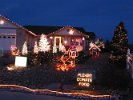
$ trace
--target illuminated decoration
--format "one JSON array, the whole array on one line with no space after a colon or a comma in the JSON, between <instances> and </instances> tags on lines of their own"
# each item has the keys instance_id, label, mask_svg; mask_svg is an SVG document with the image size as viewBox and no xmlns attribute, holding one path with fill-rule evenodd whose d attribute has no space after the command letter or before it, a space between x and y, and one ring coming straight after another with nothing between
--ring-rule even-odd
<instances>
[{"instance_id":1,"label":"illuminated decoration","mask_svg":"<svg viewBox=\"0 0 133 100\"><path fill-rule=\"evenodd\" d=\"M0 20L0 25L3 25L5 23L4 20Z\"/></svg>"},{"instance_id":2,"label":"illuminated decoration","mask_svg":"<svg viewBox=\"0 0 133 100\"><path fill-rule=\"evenodd\" d=\"M56 44L54 41L53 49L53 53L57 53L57 49Z\"/></svg>"},{"instance_id":3,"label":"illuminated decoration","mask_svg":"<svg viewBox=\"0 0 133 100\"><path fill-rule=\"evenodd\" d=\"M59 47L59 51L62 51L62 46L63 46L60 40Z\"/></svg>"},{"instance_id":4,"label":"illuminated decoration","mask_svg":"<svg viewBox=\"0 0 133 100\"><path fill-rule=\"evenodd\" d=\"M63 55L61 57L59 60L61 63L57 64L56 69L56 70L61 71L67 71L73 69L75 66L75 59L78 55L77 56L77 52L75 48L71 48L69 49L67 50L69 51L65 51L67 52Z\"/></svg>"},{"instance_id":5,"label":"illuminated decoration","mask_svg":"<svg viewBox=\"0 0 133 100\"><path fill-rule=\"evenodd\" d=\"M62 45L62 49L61 50L62 52L66 52L66 49L64 45Z\"/></svg>"},{"instance_id":6,"label":"illuminated decoration","mask_svg":"<svg viewBox=\"0 0 133 100\"><path fill-rule=\"evenodd\" d=\"M44 52L44 53L50 50L50 46L46 36L43 34L42 34L40 38L39 45L39 50L40 52Z\"/></svg>"},{"instance_id":7,"label":"illuminated decoration","mask_svg":"<svg viewBox=\"0 0 133 100\"><path fill-rule=\"evenodd\" d=\"M73 35L74 31L72 30L70 30L69 33L71 35Z\"/></svg>"},{"instance_id":8,"label":"illuminated decoration","mask_svg":"<svg viewBox=\"0 0 133 100\"><path fill-rule=\"evenodd\" d=\"M85 39L83 36L82 40L84 41Z\"/></svg>"},{"instance_id":9,"label":"illuminated decoration","mask_svg":"<svg viewBox=\"0 0 133 100\"><path fill-rule=\"evenodd\" d=\"M11 45L11 54L17 56L15 55L19 55L19 51L15 45Z\"/></svg>"},{"instance_id":10,"label":"illuminated decoration","mask_svg":"<svg viewBox=\"0 0 133 100\"><path fill-rule=\"evenodd\" d=\"M130 53L130 49L128 49L127 52L127 62L126 60L127 64L127 68L131 73L131 77L133 80L133 54Z\"/></svg>"},{"instance_id":11,"label":"illuminated decoration","mask_svg":"<svg viewBox=\"0 0 133 100\"><path fill-rule=\"evenodd\" d=\"M100 52L101 50L96 44L91 42L90 45L89 51L91 55L95 57L99 57Z\"/></svg>"},{"instance_id":12,"label":"illuminated decoration","mask_svg":"<svg viewBox=\"0 0 133 100\"><path fill-rule=\"evenodd\" d=\"M15 58L15 67L27 67L27 57L17 56Z\"/></svg>"},{"instance_id":13,"label":"illuminated decoration","mask_svg":"<svg viewBox=\"0 0 133 100\"><path fill-rule=\"evenodd\" d=\"M38 54L39 50L37 43L37 41L35 41L34 49L34 53L37 54Z\"/></svg>"},{"instance_id":14,"label":"illuminated decoration","mask_svg":"<svg viewBox=\"0 0 133 100\"><path fill-rule=\"evenodd\" d=\"M23 92L27 92L25 93L29 92L27 93L37 94L39 94L43 95L41 94L47 95L45 94L49 95L62 96L72 97L72 98L76 97L77 100L77 98L80 99L86 99L90 100L91 97L93 99L91 100L95 99L100 100L104 99L102 100L119 100L117 96L107 95L93 94L84 93L75 91L71 92L67 92L63 91L64 92L58 91L56 91L48 89L32 89L24 86L14 85L4 84L0 84L0 89L12 90L16 91L20 92L18 91Z\"/></svg>"},{"instance_id":15,"label":"illuminated decoration","mask_svg":"<svg viewBox=\"0 0 133 100\"><path fill-rule=\"evenodd\" d=\"M55 37L54 39L54 43L53 48L53 53L57 53L56 41Z\"/></svg>"},{"instance_id":16,"label":"illuminated decoration","mask_svg":"<svg viewBox=\"0 0 133 100\"><path fill-rule=\"evenodd\" d=\"M79 45L81 44L79 42L77 46L76 45L77 52L81 52L83 50L83 46Z\"/></svg>"},{"instance_id":17,"label":"illuminated decoration","mask_svg":"<svg viewBox=\"0 0 133 100\"><path fill-rule=\"evenodd\" d=\"M22 47L22 55L24 55L28 54L27 46L27 42L25 41Z\"/></svg>"},{"instance_id":18,"label":"illuminated decoration","mask_svg":"<svg viewBox=\"0 0 133 100\"><path fill-rule=\"evenodd\" d=\"M98 38L95 43L99 48L105 48L105 45L102 39L100 38Z\"/></svg>"},{"instance_id":19,"label":"illuminated decoration","mask_svg":"<svg viewBox=\"0 0 133 100\"><path fill-rule=\"evenodd\" d=\"M124 23L122 22L121 21L117 27L116 27L114 31L114 35L112 39L111 46L110 61L111 63L115 63L116 61L116 63L122 60L126 60L126 56L128 48L128 37L127 32L124 26Z\"/></svg>"},{"instance_id":20,"label":"illuminated decoration","mask_svg":"<svg viewBox=\"0 0 133 100\"><path fill-rule=\"evenodd\" d=\"M90 85L91 82L92 84L92 74L88 73L79 73L78 72L77 77L78 86L85 87L89 87Z\"/></svg>"},{"instance_id":21,"label":"illuminated decoration","mask_svg":"<svg viewBox=\"0 0 133 100\"><path fill-rule=\"evenodd\" d=\"M64 41L64 44L67 44L67 41Z\"/></svg>"},{"instance_id":22,"label":"illuminated decoration","mask_svg":"<svg viewBox=\"0 0 133 100\"><path fill-rule=\"evenodd\" d=\"M51 37L50 35L50 39L53 39L52 35Z\"/></svg>"}]
</instances>

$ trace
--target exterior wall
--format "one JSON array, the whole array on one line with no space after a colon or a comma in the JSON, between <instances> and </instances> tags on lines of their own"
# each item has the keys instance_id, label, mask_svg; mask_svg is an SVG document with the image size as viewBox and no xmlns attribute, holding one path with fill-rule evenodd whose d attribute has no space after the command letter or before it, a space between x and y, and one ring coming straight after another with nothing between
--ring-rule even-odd
<instances>
[{"instance_id":1,"label":"exterior wall","mask_svg":"<svg viewBox=\"0 0 133 100\"><path fill-rule=\"evenodd\" d=\"M20 52L22 51L22 47L25 41L27 42L28 50L31 51L33 49L35 41L37 40L37 37L21 29L18 29L17 31L16 40L16 44L17 48L21 51Z\"/></svg>"},{"instance_id":2,"label":"exterior wall","mask_svg":"<svg viewBox=\"0 0 133 100\"><path fill-rule=\"evenodd\" d=\"M73 36L75 35L71 36L65 35L67 36L63 35L56 35L58 36L54 35L52 36L51 34L51 36L48 36L48 40L49 40L51 46L53 46L54 42L54 39L57 37L61 37L61 43L65 46L69 46L76 45L76 46L80 44L82 47L83 45L83 47L85 50L86 40L82 40L83 37L81 36ZM57 49L59 47L57 44ZM53 36L51 37L53 38L52 39L49 37ZM64 42L67 41L67 43Z\"/></svg>"}]
</instances>

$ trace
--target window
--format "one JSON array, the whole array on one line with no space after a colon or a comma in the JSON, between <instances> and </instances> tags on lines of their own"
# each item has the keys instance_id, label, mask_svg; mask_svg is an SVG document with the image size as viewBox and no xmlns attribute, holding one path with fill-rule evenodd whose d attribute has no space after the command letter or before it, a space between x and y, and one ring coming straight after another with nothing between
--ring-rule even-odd
<instances>
[{"instance_id":1,"label":"window","mask_svg":"<svg viewBox=\"0 0 133 100\"><path fill-rule=\"evenodd\" d=\"M3 36L3 38L6 38L6 36Z\"/></svg>"}]
</instances>

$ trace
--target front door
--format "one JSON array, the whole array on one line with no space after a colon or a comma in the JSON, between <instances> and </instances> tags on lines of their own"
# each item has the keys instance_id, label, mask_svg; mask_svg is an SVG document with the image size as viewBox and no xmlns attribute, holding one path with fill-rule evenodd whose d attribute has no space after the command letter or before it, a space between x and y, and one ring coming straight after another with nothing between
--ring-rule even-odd
<instances>
[{"instance_id":1,"label":"front door","mask_svg":"<svg viewBox=\"0 0 133 100\"><path fill-rule=\"evenodd\" d=\"M54 45L55 43L58 49L60 44L61 46L61 37L55 37L54 40Z\"/></svg>"}]
</instances>

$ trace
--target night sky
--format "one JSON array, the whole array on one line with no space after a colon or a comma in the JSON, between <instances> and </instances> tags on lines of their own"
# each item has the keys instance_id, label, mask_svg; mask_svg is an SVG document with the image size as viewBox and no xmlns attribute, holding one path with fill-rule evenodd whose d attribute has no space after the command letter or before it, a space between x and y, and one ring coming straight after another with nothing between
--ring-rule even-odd
<instances>
[{"instance_id":1,"label":"night sky","mask_svg":"<svg viewBox=\"0 0 133 100\"><path fill-rule=\"evenodd\" d=\"M129 37L129 43L133 43L133 0L0 0L0 14L4 16L21 25L34 25L59 26L64 26L69 25L73 26L84 27L86 31L93 32L95 32L98 37L100 37L104 38L104 40L112 38L114 29L118 25L121 20L125 23L125 28L127 29Z\"/></svg>"}]
</instances>

